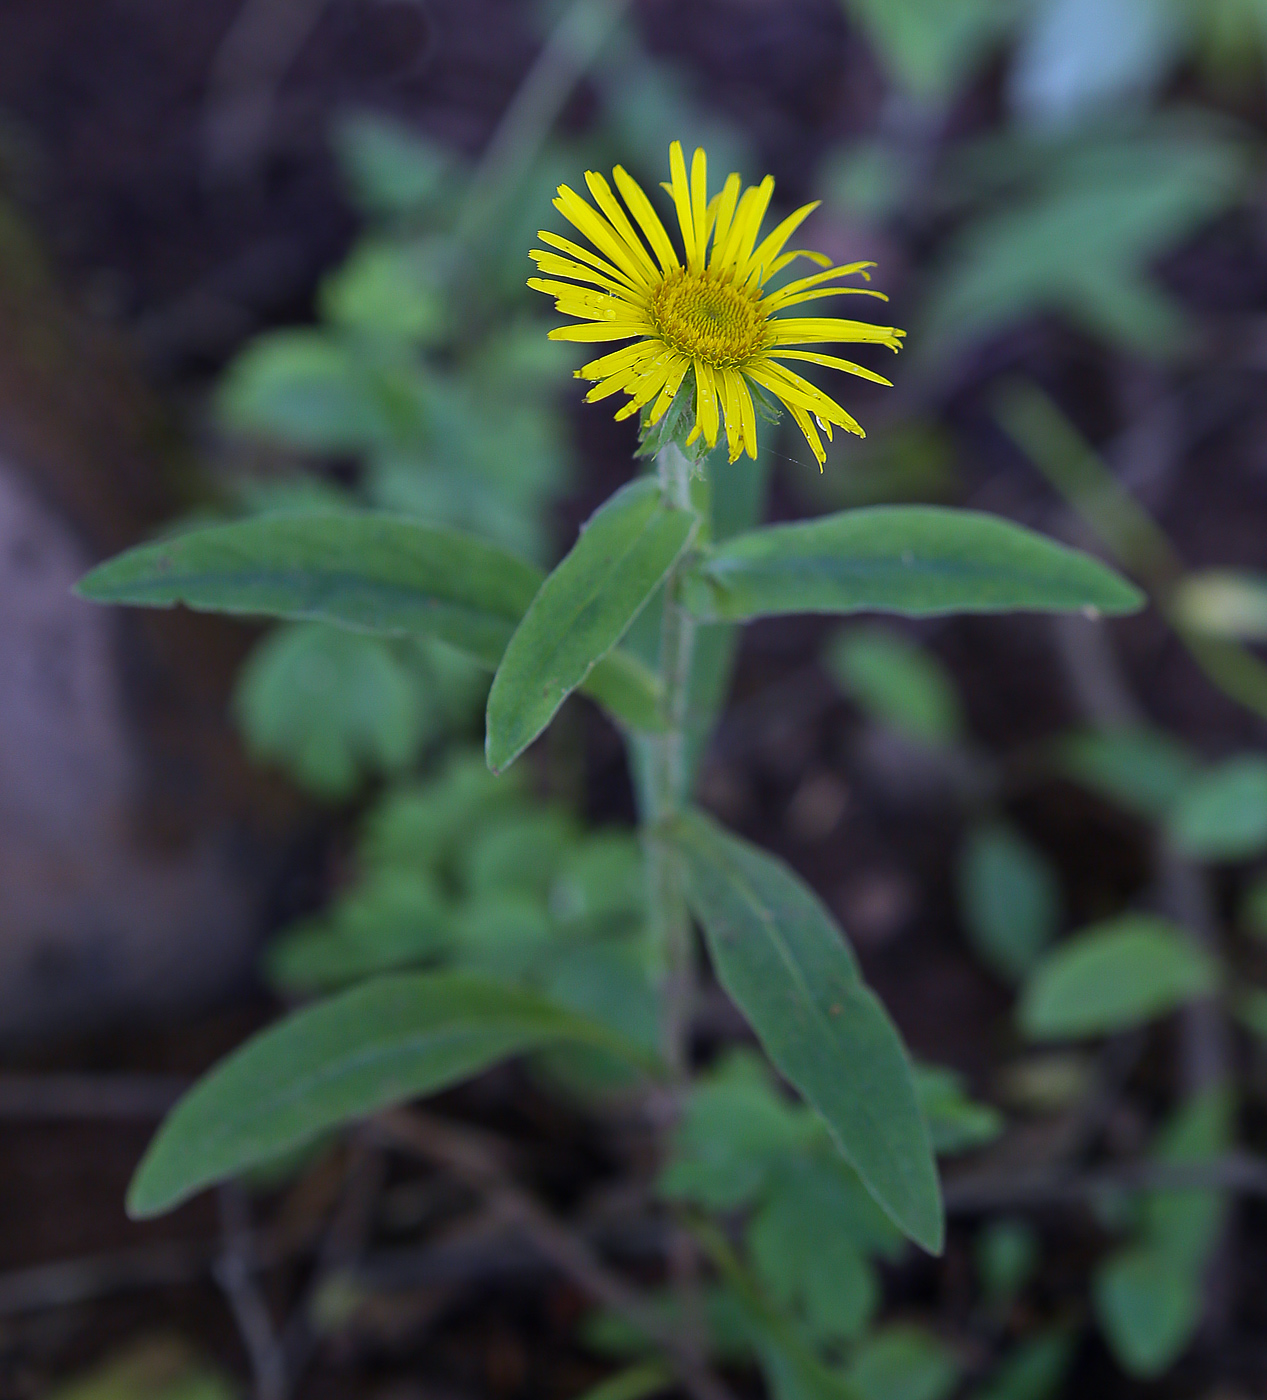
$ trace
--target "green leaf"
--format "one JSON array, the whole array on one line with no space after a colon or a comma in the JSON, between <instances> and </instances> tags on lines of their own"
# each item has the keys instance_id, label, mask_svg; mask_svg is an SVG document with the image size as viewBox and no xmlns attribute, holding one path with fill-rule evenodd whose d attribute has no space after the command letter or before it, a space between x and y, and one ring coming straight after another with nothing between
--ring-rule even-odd
<instances>
[{"instance_id":1,"label":"green leaf","mask_svg":"<svg viewBox=\"0 0 1267 1400\"><path fill-rule=\"evenodd\" d=\"M1203 1292L1199 1278L1160 1250L1144 1246L1116 1253L1098 1270L1092 1287L1096 1314L1118 1362L1132 1375L1146 1380L1164 1373L1186 1347L1200 1319Z\"/></svg>"},{"instance_id":2,"label":"green leaf","mask_svg":"<svg viewBox=\"0 0 1267 1400\"><path fill-rule=\"evenodd\" d=\"M939 1185L928 1132L917 1098L910 1064L899 1035L878 999L861 981L855 959L821 902L785 865L726 832L696 812L675 821L665 834L684 860L688 901L703 927L717 977L750 1022L774 1064L821 1115L838 1146L894 1222L931 1253L941 1250L944 1229Z\"/></svg>"},{"instance_id":3,"label":"green leaf","mask_svg":"<svg viewBox=\"0 0 1267 1400\"><path fill-rule=\"evenodd\" d=\"M1011 981L1019 980L1029 972L1058 931L1062 905L1058 878L1047 859L1013 828L1004 822L987 822L972 828L960 857L957 874L961 913L973 948L992 970Z\"/></svg>"},{"instance_id":4,"label":"green leaf","mask_svg":"<svg viewBox=\"0 0 1267 1400\"><path fill-rule=\"evenodd\" d=\"M1199 860L1237 860L1255 855L1267 847L1267 760L1254 756L1244 756L1230 760L1197 779L1182 796L1172 814L1169 830L1171 841L1185 853Z\"/></svg>"},{"instance_id":5,"label":"green leaf","mask_svg":"<svg viewBox=\"0 0 1267 1400\"><path fill-rule=\"evenodd\" d=\"M620 490L589 519L572 550L543 583L511 639L495 675L488 702L486 758L492 771L501 772L544 730L564 700L618 642L691 539L699 522L693 513L673 508L665 499L655 478L640 478Z\"/></svg>"},{"instance_id":6,"label":"green leaf","mask_svg":"<svg viewBox=\"0 0 1267 1400\"><path fill-rule=\"evenodd\" d=\"M128 1211L135 1218L161 1214L205 1187L277 1155L334 1126L368 1116L392 1104L434 1092L523 1051L565 1041L592 1046L647 1064L647 1054L596 1024L529 993L461 974L402 974L377 979L295 1013L247 1041L216 1066L175 1106L146 1152L128 1192Z\"/></svg>"},{"instance_id":7,"label":"green leaf","mask_svg":"<svg viewBox=\"0 0 1267 1400\"><path fill-rule=\"evenodd\" d=\"M1121 806L1152 821L1164 816L1198 772L1198 760L1184 745L1162 732L1139 727L1078 733L1061 742L1056 754L1060 767L1073 779Z\"/></svg>"},{"instance_id":8,"label":"green leaf","mask_svg":"<svg viewBox=\"0 0 1267 1400\"><path fill-rule=\"evenodd\" d=\"M863 1400L946 1400L957 1387L962 1371L962 1364L948 1346L926 1329L907 1324L889 1326L867 1338L854 1353L845 1372L845 1379Z\"/></svg>"},{"instance_id":9,"label":"green leaf","mask_svg":"<svg viewBox=\"0 0 1267 1400\"><path fill-rule=\"evenodd\" d=\"M1001 518L980 513L929 506L876 506L840 513L805 522L767 527L742 534L710 551L688 576L687 604L703 621L742 620L785 613L881 611L917 616L964 612L1096 610L1112 614L1136 611L1145 601L1140 591L1098 561Z\"/></svg>"},{"instance_id":10,"label":"green leaf","mask_svg":"<svg viewBox=\"0 0 1267 1400\"><path fill-rule=\"evenodd\" d=\"M91 571L78 585L79 594L94 601L165 607L180 602L197 610L324 621L358 630L393 635L433 635L493 666L540 583L539 570L472 536L380 513L308 513L263 517L205 529L131 550Z\"/></svg>"},{"instance_id":11,"label":"green leaf","mask_svg":"<svg viewBox=\"0 0 1267 1400\"><path fill-rule=\"evenodd\" d=\"M941 747L963 739L964 722L958 694L945 669L927 652L897 632L878 628L855 628L840 632L829 646L826 659L830 671L871 716L916 741Z\"/></svg>"},{"instance_id":12,"label":"green leaf","mask_svg":"<svg viewBox=\"0 0 1267 1400\"><path fill-rule=\"evenodd\" d=\"M78 585L80 595L96 602L168 607L180 602L196 610L327 622L366 633L435 636L493 670L541 583L542 572L519 558L473 536L382 513L308 512L271 516L216 526L130 550L90 572ZM618 717L635 726L646 721L659 704L654 679L632 658L619 655L596 666L589 683Z\"/></svg>"},{"instance_id":13,"label":"green leaf","mask_svg":"<svg viewBox=\"0 0 1267 1400\"><path fill-rule=\"evenodd\" d=\"M1154 916L1130 914L1090 927L1066 941L1040 963L1026 984L1018 1012L1021 1027L1030 1038L1043 1040L1094 1036L1128 1029L1165 1014L1188 1001L1213 993L1219 982L1219 965L1181 928Z\"/></svg>"}]
</instances>

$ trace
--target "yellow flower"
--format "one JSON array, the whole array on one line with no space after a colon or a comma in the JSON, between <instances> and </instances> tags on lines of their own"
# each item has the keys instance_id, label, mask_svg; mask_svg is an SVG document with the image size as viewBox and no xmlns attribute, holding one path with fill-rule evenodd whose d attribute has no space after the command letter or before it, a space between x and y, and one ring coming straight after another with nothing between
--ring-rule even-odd
<instances>
[{"instance_id":1,"label":"yellow flower","mask_svg":"<svg viewBox=\"0 0 1267 1400\"><path fill-rule=\"evenodd\" d=\"M542 229L538 236L555 251L533 249L530 254L545 277L533 277L528 286L556 297L556 309L583 322L551 331L551 339L593 342L632 340L636 342L583 365L576 377L599 381L585 396L590 403L622 391L631 397L615 416L624 419L650 405L647 425L660 421L690 370L694 372L696 418L688 444L702 436L712 449L724 424L732 463L744 451L756 458L756 418L750 385L782 402L803 432L821 467L826 456L815 425L831 440L833 424L864 437L862 427L832 399L781 361L807 361L888 385L890 380L837 356L795 347L836 342L884 344L897 351L904 331L854 320L781 316L788 308L822 298L849 294L884 295L867 288L825 285L854 273L869 278L867 261L835 267L824 254L805 250L782 251L793 232L819 204L801 206L758 243L774 184L772 176L740 193L740 176L731 173L719 193L708 199L705 152L695 150L689 178L680 142L670 147L671 182L663 186L673 199L685 249L682 261L643 189L618 165L612 173L628 215L602 174L586 172L585 178L598 210L564 184L553 204L588 239L592 249ZM827 269L771 290L768 283L800 256Z\"/></svg>"}]
</instances>

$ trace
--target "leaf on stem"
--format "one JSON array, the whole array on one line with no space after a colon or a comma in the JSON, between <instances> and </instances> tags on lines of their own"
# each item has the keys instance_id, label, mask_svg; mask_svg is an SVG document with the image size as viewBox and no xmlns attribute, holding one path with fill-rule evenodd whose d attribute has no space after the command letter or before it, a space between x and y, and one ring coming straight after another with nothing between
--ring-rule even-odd
<instances>
[{"instance_id":1,"label":"leaf on stem","mask_svg":"<svg viewBox=\"0 0 1267 1400\"><path fill-rule=\"evenodd\" d=\"M130 550L91 571L78 585L79 595L97 602L168 607L180 602L195 610L331 623L352 630L389 635L422 635L440 638L491 670L497 667L509 640L541 584L542 571L497 546L456 530L382 513L323 511L267 516L206 528ZM635 728L655 728L659 696L655 677L634 658L615 653L591 671L586 688L622 722Z\"/></svg>"},{"instance_id":2,"label":"leaf on stem","mask_svg":"<svg viewBox=\"0 0 1267 1400\"><path fill-rule=\"evenodd\" d=\"M488 701L486 755L491 770L501 772L546 728L566 697L590 675L595 665L611 652L691 540L699 522L696 515L667 503L655 478L639 478L616 493L587 522L573 548L541 586L510 641L495 676Z\"/></svg>"},{"instance_id":3,"label":"leaf on stem","mask_svg":"<svg viewBox=\"0 0 1267 1400\"><path fill-rule=\"evenodd\" d=\"M688 576L686 603L703 621L742 620L787 613L881 611L916 616L963 612L1094 610L1111 614L1132 612L1143 606L1144 594L1102 563L1004 519L976 512L937 507L878 506L843 512L796 524L771 526L741 534L708 553Z\"/></svg>"},{"instance_id":4,"label":"leaf on stem","mask_svg":"<svg viewBox=\"0 0 1267 1400\"><path fill-rule=\"evenodd\" d=\"M314 1138L323 1131L417 1096L433 1093L523 1051L560 1043L573 1043L600 1049L646 1068L649 1056L602 1026L531 993L464 974L401 974L380 978L296 1012L246 1042L217 1065L177 1104L154 1138L130 1186L127 1205L132 1217L149 1217L168 1210L209 1184L229 1178Z\"/></svg>"},{"instance_id":5,"label":"leaf on stem","mask_svg":"<svg viewBox=\"0 0 1267 1400\"><path fill-rule=\"evenodd\" d=\"M927 1127L918 1102L911 1066L899 1035L877 997L862 983L855 959L833 921L815 895L785 865L726 832L700 813L677 818L665 834L684 861L687 899L703 927L717 977L753 1027L773 1063L822 1116L835 1141L876 1200L903 1231L932 1253L941 1250L944 1226L939 1186Z\"/></svg>"}]
</instances>

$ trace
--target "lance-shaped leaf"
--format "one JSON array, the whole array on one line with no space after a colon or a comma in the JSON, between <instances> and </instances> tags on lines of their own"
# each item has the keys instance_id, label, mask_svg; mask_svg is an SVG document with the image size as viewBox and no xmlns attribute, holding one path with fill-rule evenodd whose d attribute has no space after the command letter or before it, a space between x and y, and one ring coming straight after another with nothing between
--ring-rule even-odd
<instances>
[{"instance_id":1,"label":"lance-shaped leaf","mask_svg":"<svg viewBox=\"0 0 1267 1400\"><path fill-rule=\"evenodd\" d=\"M944 1227L939 1185L928 1130L921 1111L909 1060L897 1030L874 994L863 984L853 955L822 903L784 864L734 837L698 813L675 820L666 834L683 860L687 898L703 928L717 977L751 1024L774 1064L823 1117L836 1142L876 1200L900 1228L931 1252L941 1251Z\"/></svg>"},{"instance_id":2,"label":"lance-shaped leaf","mask_svg":"<svg viewBox=\"0 0 1267 1400\"><path fill-rule=\"evenodd\" d=\"M133 549L91 571L79 584L80 595L98 602L168 607L180 602L195 610L326 622L355 630L391 635L430 635L447 642L490 669L497 667L508 641L541 584L542 571L506 551L468 534L397 516L366 512L308 512L262 517L201 529ZM618 718L635 729L657 727L658 686L647 668L623 654L596 669L589 688Z\"/></svg>"},{"instance_id":3,"label":"lance-shaped leaf","mask_svg":"<svg viewBox=\"0 0 1267 1400\"><path fill-rule=\"evenodd\" d=\"M495 676L488 700L486 755L491 770L502 771L544 730L568 694L583 682L598 662L614 648L692 538L699 521L693 512L675 508L666 500L655 478L640 478L618 491L588 520L572 550L544 582L510 641Z\"/></svg>"},{"instance_id":4,"label":"lance-shaped leaf","mask_svg":"<svg viewBox=\"0 0 1267 1400\"><path fill-rule=\"evenodd\" d=\"M419 1095L433 1093L514 1054L567 1041L596 1048L646 1066L647 1054L600 1025L526 991L462 974L396 974L360 984L352 990L296 1012L246 1042L212 1069L173 1109L144 1156L128 1192L128 1211L136 1218L164 1212L211 1183L223 1180L309 1141L323 1131Z\"/></svg>"},{"instance_id":5,"label":"lance-shaped leaf","mask_svg":"<svg viewBox=\"0 0 1267 1400\"><path fill-rule=\"evenodd\" d=\"M1110 614L1137 610L1145 601L1139 590L1097 560L995 516L947 508L882 506L843 512L800 523L767 527L742 534L711 551L690 573L686 595L688 605L702 620L742 620L785 613L878 611L917 616L962 612L1095 610Z\"/></svg>"}]
</instances>

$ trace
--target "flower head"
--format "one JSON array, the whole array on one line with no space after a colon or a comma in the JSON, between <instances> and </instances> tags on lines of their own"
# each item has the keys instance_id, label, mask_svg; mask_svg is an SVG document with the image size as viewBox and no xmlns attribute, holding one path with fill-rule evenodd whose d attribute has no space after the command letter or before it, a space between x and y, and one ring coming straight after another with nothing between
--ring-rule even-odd
<instances>
[{"instance_id":1,"label":"flower head","mask_svg":"<svg viewBox=\"0 0 1267 1400\"><path fill-rule=\"evenodd\" d=\"M551 339L587 342L633 341L582 366L576 377L597 381L586 397L590 403L623 391L630 398L615 416L617 420L643 410L646 428L658 423L693 376L695 421L686 442L702 439L712 449L724 425L731 462L744 451L757 456L755 394L759 405L780 401L798 424L821 467L826 460L819 429L831 440L833 424L864 437L862 428L839 404L783 362L802 361L845 371L887 386L891 382L861 365L803 346L833 343L880 343L899 350L903 330L860 321L783 315L791 307L829 297L856 294L887 298L866 287L830 285L853 274L869 280L867 261L834 267L821 252L783 249L793 233L818 204L801 206L758 242L774 185L771 176L741 192L740 175L730 174L719 192L709 200L705 151L695 150L689 176L680 142L670 147L671 182L663 186L673 200L682 237L681 258L643 189L618 165L612 172L623 206L602 174L587 172L584 178L598 209L563 184L554 205L586 238L590 248L542 229L538 235L553 251L534 249L530 255L545 276L529 279L528 286L556 297L556 309L580 321L551 331ZM771 289L770 281L801 256L826 269Z\"/></svg>"}]
</instances>

